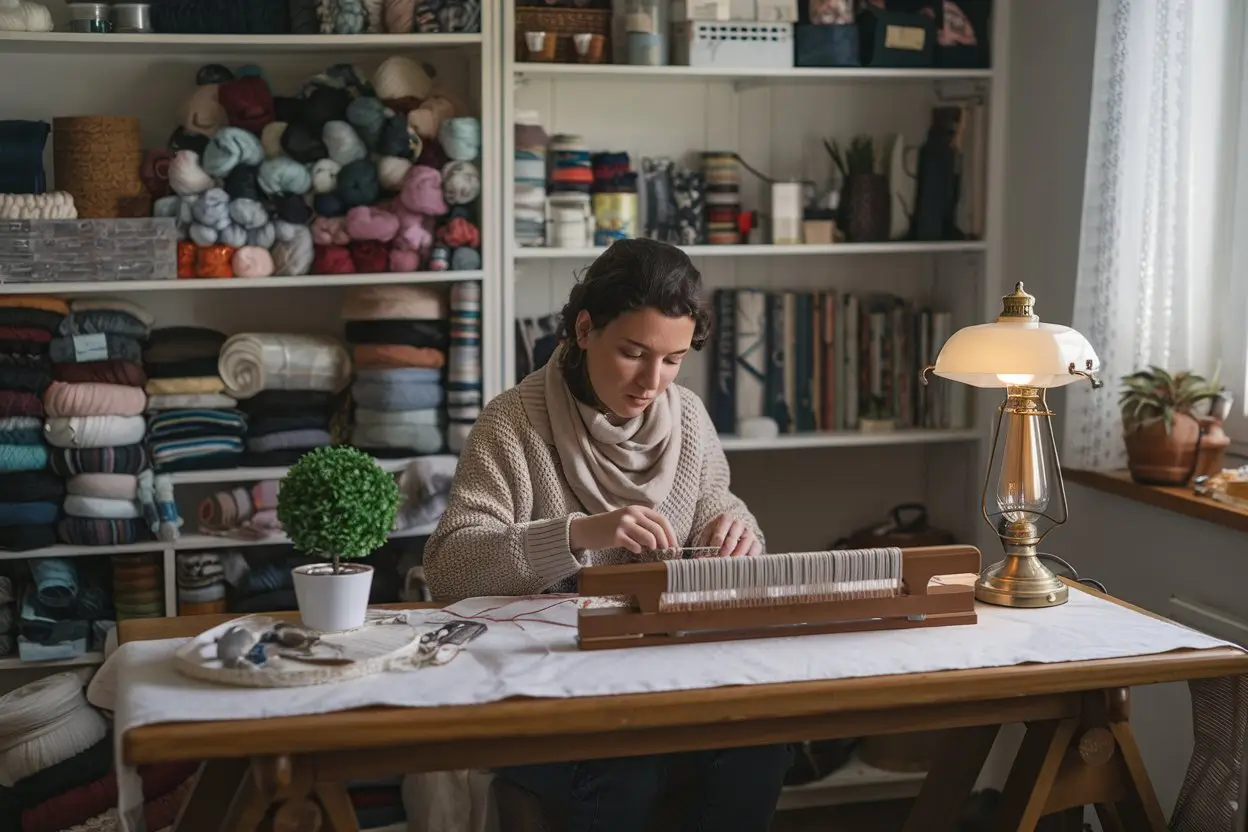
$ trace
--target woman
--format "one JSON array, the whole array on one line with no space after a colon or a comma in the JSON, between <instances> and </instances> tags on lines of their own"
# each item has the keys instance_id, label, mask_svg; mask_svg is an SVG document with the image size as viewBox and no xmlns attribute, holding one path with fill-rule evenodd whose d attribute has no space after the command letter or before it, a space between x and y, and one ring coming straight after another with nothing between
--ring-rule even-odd
<instances>
[{"instance_id":1,"label":"woman","mask_svg":"<svg viewBox=\"0 0 1248 832\"><path fill-rule=\"evenodd\" d=\"M436 599L575 591L576 575L583 566L618 563L688 546L713 547L719 556L753 556L764 549L755 517L729 489L729 468L709 416L697 395L673 383L685 356L706 343L710 322L699 273L681 250L652 240L617 241L591 265L562 310L563 342L549 363L488 403L464 445L446 511L424 551L425 577ZM768 828L793 751L788 745L697 753L513 767L496 772L545 799L568 806L568 832L645 830L660 796L667 767L678 759L700 773L701 793L690 796L690 829L762 832Z\"/></svg>"}]
</instances>

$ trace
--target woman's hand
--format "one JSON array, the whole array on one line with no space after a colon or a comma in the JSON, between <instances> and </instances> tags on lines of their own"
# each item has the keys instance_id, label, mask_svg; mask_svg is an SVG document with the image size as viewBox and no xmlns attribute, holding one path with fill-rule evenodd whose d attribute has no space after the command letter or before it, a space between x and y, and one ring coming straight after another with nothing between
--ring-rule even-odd
<instances>
[{"instance_id":1,"label":"woman's hand","mask_svg":"<svg viewBox=\"0 0 1248 832\"><path fill-rule=\"evenodd\" d=\"M572 519L569 530L570 546L572 550L599 550L615 548L623 548L634 554L663 549L677 548L679 544L668 520L654 509L640 506L630 506L610 512Z\"/></svg>"},{"instance_id":2,"label":"woman's hand","mask_svg":"<svg viewBox=\"0 0 1248 832\"><path fill-rule=\"evenodd\" d=\"M699 539L698 547L718 547L719 551L716 556L751 556L760 554L762 549L761 544L752 530L747 524L726 513L721 515L706 526Z\"/></svg>"}]
</instances>

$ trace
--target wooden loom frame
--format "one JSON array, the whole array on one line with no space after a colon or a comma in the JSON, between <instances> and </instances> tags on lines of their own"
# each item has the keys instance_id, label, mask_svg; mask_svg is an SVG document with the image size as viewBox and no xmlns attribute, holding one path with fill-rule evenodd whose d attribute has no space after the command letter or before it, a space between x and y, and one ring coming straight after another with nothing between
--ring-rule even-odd
<instances>
[{"instance_id":1,"label":"wooden loom frame","mask_svg":"<svg viewBox=\"0 0 1248 832\"><path fill-rule=\"evenodd\" d=\"M812 602L787 602L748 607L686 611L660 611L660 598L667 588L667 569L664 562L588 567L579 572L579 593L583 596L625 596L631 599L628 607L580 609L578 616L578 644L581 649L599 649L782 636L974 624L977 619L972 585L930 584L933 577L980 572L980 550L967 544L902 549L903 592L894 597Z\"/></svg>"}]
</instances>

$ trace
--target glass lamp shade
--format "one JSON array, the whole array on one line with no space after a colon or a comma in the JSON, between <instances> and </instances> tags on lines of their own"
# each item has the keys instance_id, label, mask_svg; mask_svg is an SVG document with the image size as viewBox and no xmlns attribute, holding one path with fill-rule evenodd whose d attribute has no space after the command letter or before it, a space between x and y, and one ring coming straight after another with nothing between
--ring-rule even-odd
<instances>
[{"instance_id":1,"label":"glass lamp shade","mask_svg":"<svg viewBox=\"0 0 1248 832\"><path fill-rule=\"evenodd\" d=\"M1084 336L1069 327L1040 321L1034 313L1034 298L1024 291L1022 283L1017 283L1013 293L1003 298L1003 311L996 322L966 327L954 333L942 347L931 371L938 376L980 388L1004 388L1014 386L1041 388L1061 387L1084 378L1090 378L1099 368L1099 361L1093 348Z\"/></svg>"}]
</instances>

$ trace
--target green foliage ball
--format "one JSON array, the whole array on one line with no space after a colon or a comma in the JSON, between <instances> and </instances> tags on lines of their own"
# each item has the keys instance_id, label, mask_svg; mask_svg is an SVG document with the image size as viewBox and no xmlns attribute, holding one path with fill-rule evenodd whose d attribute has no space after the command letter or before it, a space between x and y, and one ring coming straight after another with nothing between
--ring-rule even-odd
<instances>
[{"instance_id":1,"label":"green foliage ball","mask_svg":"<svg viewBox=\"0 0 1248 832\"><path fill-rule=\"evenodd\" d=\"M299 551L319 557L358 558L367 556L384 544L393 528L400 497L394 476L384 471L371 456L349 446L325 446L303 455L282 479L278 496L277 515L288 536Z\"/></svg>"}]
</instances>

